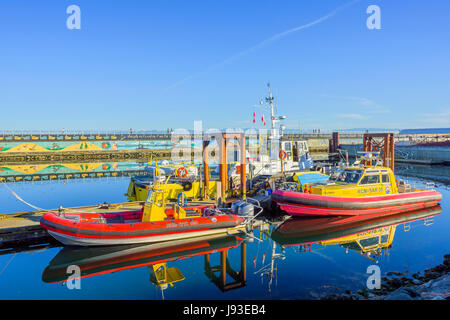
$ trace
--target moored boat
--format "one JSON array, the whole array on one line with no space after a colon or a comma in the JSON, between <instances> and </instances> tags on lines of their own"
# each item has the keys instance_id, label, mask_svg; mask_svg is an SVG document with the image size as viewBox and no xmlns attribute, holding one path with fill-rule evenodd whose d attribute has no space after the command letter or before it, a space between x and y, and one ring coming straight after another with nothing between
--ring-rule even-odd
<instances>
[{"instance_id":1,"label":"moored boat","mask_svg":"<svg viewBox=\"0 0 450 320\"><path fill-rule=\"evenodd\" d=\"M133 210L127 209L121 210L104 208L100 208L86 212L48 212L41 219L41 226L46 229L51 236L66 245L77 245L86 246L148 243L165 241L231 232L237 228L245 226L245 218L232 213L217 209L211 205L200 205L192 207L182 207L177 203L167 204L167 190L177 187L176 185L160 183L154 186L148 193L147 199L144 205Z\"/></svg>"},{"instance_id":2,"label":"moored boat","mask_svg":"<svg viewBox=\"0 0 450 320\"><path fill-rule=\"evenodd\" d=\"M272 200L276 202L280 208L290 215L298 216L309 215L358 215L391 213L414 210L436 206L443 196L436 190L414 188L403 182L397 181L391 169L387 167L371 166L359 166L355 165L340 169L331 176L327 182L306 184L300 189L294 190L275 190L272 194Z\"/></svg>"}]
</instances>

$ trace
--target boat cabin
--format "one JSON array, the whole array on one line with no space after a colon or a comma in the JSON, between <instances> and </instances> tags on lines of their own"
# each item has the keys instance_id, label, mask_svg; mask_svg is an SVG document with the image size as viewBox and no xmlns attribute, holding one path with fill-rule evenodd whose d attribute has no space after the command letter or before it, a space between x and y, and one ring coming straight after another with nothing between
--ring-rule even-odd
<instances>
[{"instance_id":1,"label":"boat cabin","mask_svg":"<svg viewBox=\"0 0 450 320\"><path fill-rule=\"evenodd\" d=\"M162 290L168 289L168 286L173 287L175 282L183 281L185 278L181 271L176 267L167 268L167 263L158 263L153 265L149 267L150 275L150 281Z\"/></svg>"},{"instance_id":2,"label":"boat cabin","mask_svg":"<svg viewBox=\"0 0 450 320\"><path fill-rule=\"evenodd\" d=\"M180 188L182 189L182 186L178 184L158 184L148 189L147 197L144 206L142 218L142 222L149 222L162 221L168 219L180 219L200 217L202 214L203 207L196 207L189 209L181 207L179 203L168 203L171 192Z\"/></svg>"},{"instance_id":3,"label":"boat cabin","mask_svg":"<svg viewBox=\"0 0 450 320\"><path fill-rule=\"evenodd\" d=\"M346 251L353 250L371 259L371 256L377 256L381 253L382 249L388 249L392 247L393 240L395 233L396 229L396 225L389 226L383 227L368 231L363 232L348 236L326 241L323 242L323 245L328 245L337 244L346 249Z\"/></svg>"},{"instance_id":4,"label":"boat cabin","mask_svg":"<svg viewBox=\"0 0 450 320\"><path fill-rule=\"evenodd\" d=\"M284 160L290 160L296 162L300 161L300 156L305 156L309 159L309 151L307 143L307 141L282 141L281 145L282 149L282 151L286 151Z\"/></svg>"},{"instance_id":5,"label":"boat cabin","mask_svg":"<svg viewBox=\"0 0 450 320\"><path fill-rule=\"evenodd\" d=\"M373 196L393 194L399 193L394 174L390 168L384 167L349 167L336 170L330 177L326 183L305 185L302 191L308 193L333 196L347 196L354 197Z\"/></svg>"}]
</instances>

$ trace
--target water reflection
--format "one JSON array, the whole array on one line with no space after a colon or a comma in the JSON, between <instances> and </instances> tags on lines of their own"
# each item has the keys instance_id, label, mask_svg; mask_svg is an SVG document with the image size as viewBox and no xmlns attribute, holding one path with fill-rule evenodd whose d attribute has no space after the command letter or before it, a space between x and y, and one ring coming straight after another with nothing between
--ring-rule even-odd
<instances>
[{"instance_id":1,"label":"water reflection","mask_svg":"<svg viewBox=\"0 0 450 320\"><path fill-rule=\"evenodd\" d=\"M113 162L65 162L42 164L22 164L0 165L0 182L42 181L73 179L96 178L112 177L129 176L138 174L145 174L146 161L117 161Z\"/></svg>"},{"instance_id":2,"label":"water reflection","mask_svg":"<svg viewBox=\"0 0 450 320\"><path fill-rule=\"evenodd\" d=\"M443 183L449 186L450 182L450 166L436 165L422 165L404 164L400 164L396 163L396 175L398 175L409 178L417 178L425 180L430 180Z\"/></svg>"},{"instance_id":3,"label":"water reflection","mask_svg":"<svg viewBox=\"0 0 450 320\"><path fill-rule=\"evenodd\" d=\"M277 229L272 232L271 236L283 249L287 247L295 247L300 252L309 252L323 248L329 245L338 245L347 251L352 250L376 262L376 258L392 247L393 242L396 229L402 223L406 232L410 227L409 223L414 221L423 220L425 225L430 225L435 221L432 219L443 211L439 205L431 208L396 214L385 215L380 217L368 219L363 216L339 217L310 217L290 219L281 224Z\"/></svg>"},{"instance_id":4,"label":"water reflection","mask_svg":"<svg viewBox=\"0 0 450 320\"><path fill-rule=\"evenodd\" d=\"M124 270L148 266L150 282L160 289L164 299L164 290L174 286L176 282L182 281L186 278L178 267L170 267L171 262L187 259L197 256L204 256L204 270L206 277L222 291L227 291L245 286L246 282L246 244L243 238L236 236L215 235L188 240L182 240L153 244L126 245L97 247L64 247L50 262L42 274L42 280L46 283L60 283L75 279L72 272L68 273L69 266L75 265L79 267L81 272L79 278L86 278ZM231 265L228 256L229 249L240 247L240 268L237 272ZM215 266L211 265L211 255L220 254L220 264ZM231 283L228 278L233 279Z\"/></svg>"},{"instance_id":5,"label":"water reflection","mask_svg":"<svg viewBox=\"0 0 450 320\"><path fill-rule=\"evenodd\" d=\"M250 255L253 259L253 268L252 277L259 277L266 292L270 292L277 286L278 266L280 262L284 265L286 259L288 264L292 256L285 250L292 247L295 252L305 253L323 249L328 246L337 245L347 252L351 250L375 262L392 247L396 231L402 224L404 230L408 231L409 223L420 220L427 226L434 222L433 218L441 213L441 207L437 206L429 209L390 215L370 219L362 217L308 217L290 218L283 222L262 223L254 231L254 236L244 238L239 235L229 236L218 235L188 240L183 240L154 244L127 245L103 247L65 247L58 252L43 272L42 279L45 283L63 283L71 279L72 273L68 273L69 266L77 265L81 272L80 278L92 277L129 269L144 267L148 268L148 281L160 290L163 299L164 292L188 278L193 266L203 267L204 283L212 283L223 292L245 287L247 283L247 245L251 240L259 242L253 245ZM189 258L203 256L203 263L190 263ZM259 246L267 246L267 250L259 252ZM177 261L183 260L183 264L172 265ZM234 250L233 259L228 255Z\"/></svg>"}]
</instances>

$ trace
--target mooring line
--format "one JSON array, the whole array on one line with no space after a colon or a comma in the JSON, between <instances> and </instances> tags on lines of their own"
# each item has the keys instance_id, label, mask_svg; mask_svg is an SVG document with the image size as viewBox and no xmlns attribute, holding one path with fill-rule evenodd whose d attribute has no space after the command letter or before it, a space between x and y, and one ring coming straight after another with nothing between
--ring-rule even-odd
<instances>
[{"instance_id":1,"label":"mooring line","mask_svg":"<svg viewBox=\"0 0 450 320\"><path fill-rule=\"evenodd\" d=\"M7 262L0 272L0 275L5 271L8 266L15 256L16 256L17 252L14 252L14 253L11 257Z\"/></svg>"},{"instance_id":2,"label":"mooring line","mask_svg":"<svg viewBox=\"0 0 450 320\"><path fill-rule=\"evenodd\" d=\"M9 188L5 182L3 182L3 184L17 199L27 205L36 210L41 211L45 211L45 209L40 208L29 203L24 200L15 192L10 188Z\"/></svg>"}]
</instances>

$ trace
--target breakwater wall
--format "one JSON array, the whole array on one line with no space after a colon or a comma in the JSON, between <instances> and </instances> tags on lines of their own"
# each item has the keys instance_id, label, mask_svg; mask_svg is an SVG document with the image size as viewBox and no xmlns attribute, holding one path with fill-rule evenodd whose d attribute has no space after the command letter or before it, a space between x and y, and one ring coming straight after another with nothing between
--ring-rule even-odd
<instances>
[{"instance_id":1,"label":"breakwater wall","mask_svg":"<svg viewBox=\"0 0 450 320\"><path fill-rule=\"evenodd\" d=\"M446 165L450 165L450 146L408 146L396 145L395 150L395 158L397 162L424 164L434 165L437 164ZM353 158L356 157L358 151L362 151L362 144L341 144L340 149L345 152L348 152L349 156Z\"/></svg>"},{"instance_id":2,"label":"breakwater wall","mask_svg":"<svg viewBox=\"0 0 450 320\"><path fill-rule=\"evenodd\" d=\"M160 153L166 150L168 151L180 145L191 146L195 148L201 148L202 141L193 135L161 134L64 134L57 135L51 134L0 134L0 155L6 153L28 153L63 152L111 151L150 150ZM331 134L285 134L283 140L307 140L311 152L323 152L328 151ZM343 143L356 143L362 140L362 134L342 134L339 139ZM266 134L259 134L255 139L260 141L268 139Z\"/></svg>"},{"instance_id":3,"label":"breakwater wall","mask_svg":"<svg viewBox=\"0 0 450 320\"><path fill-rule=\"evenodd\" d=\"M66 161L106 161L140 159L149 158L152 154L160 159L170 159L172 148L181 147L190 147L198 153L201 149L202 141L193 134L180 135L167 133L111 134L92 133L88 134L77 133L73 134L58 134L44 133L34 134L18 133L12 134L0 133L0 163L9 163L32 162L36 163ZM445 163L450 161L450 156L439 147L434 148L406 146L396 146L396 158L400 160L411 161L415 160L426 163ZM329 152L333 134L329 133L301 134L297 133L285 133L282 140L306 140L311 153L322 153ZM356 155L356 150L362 150L363 133L339 133L338 144L341 149L348 150L350 156ZM419 140L421 141L445 139L450 137L438 137L429 135L400 135L396 134L395 139L397 144ZM267 134L258 134L255 139L259 142L267 139Z\"/></svg>"}]
</instances>

